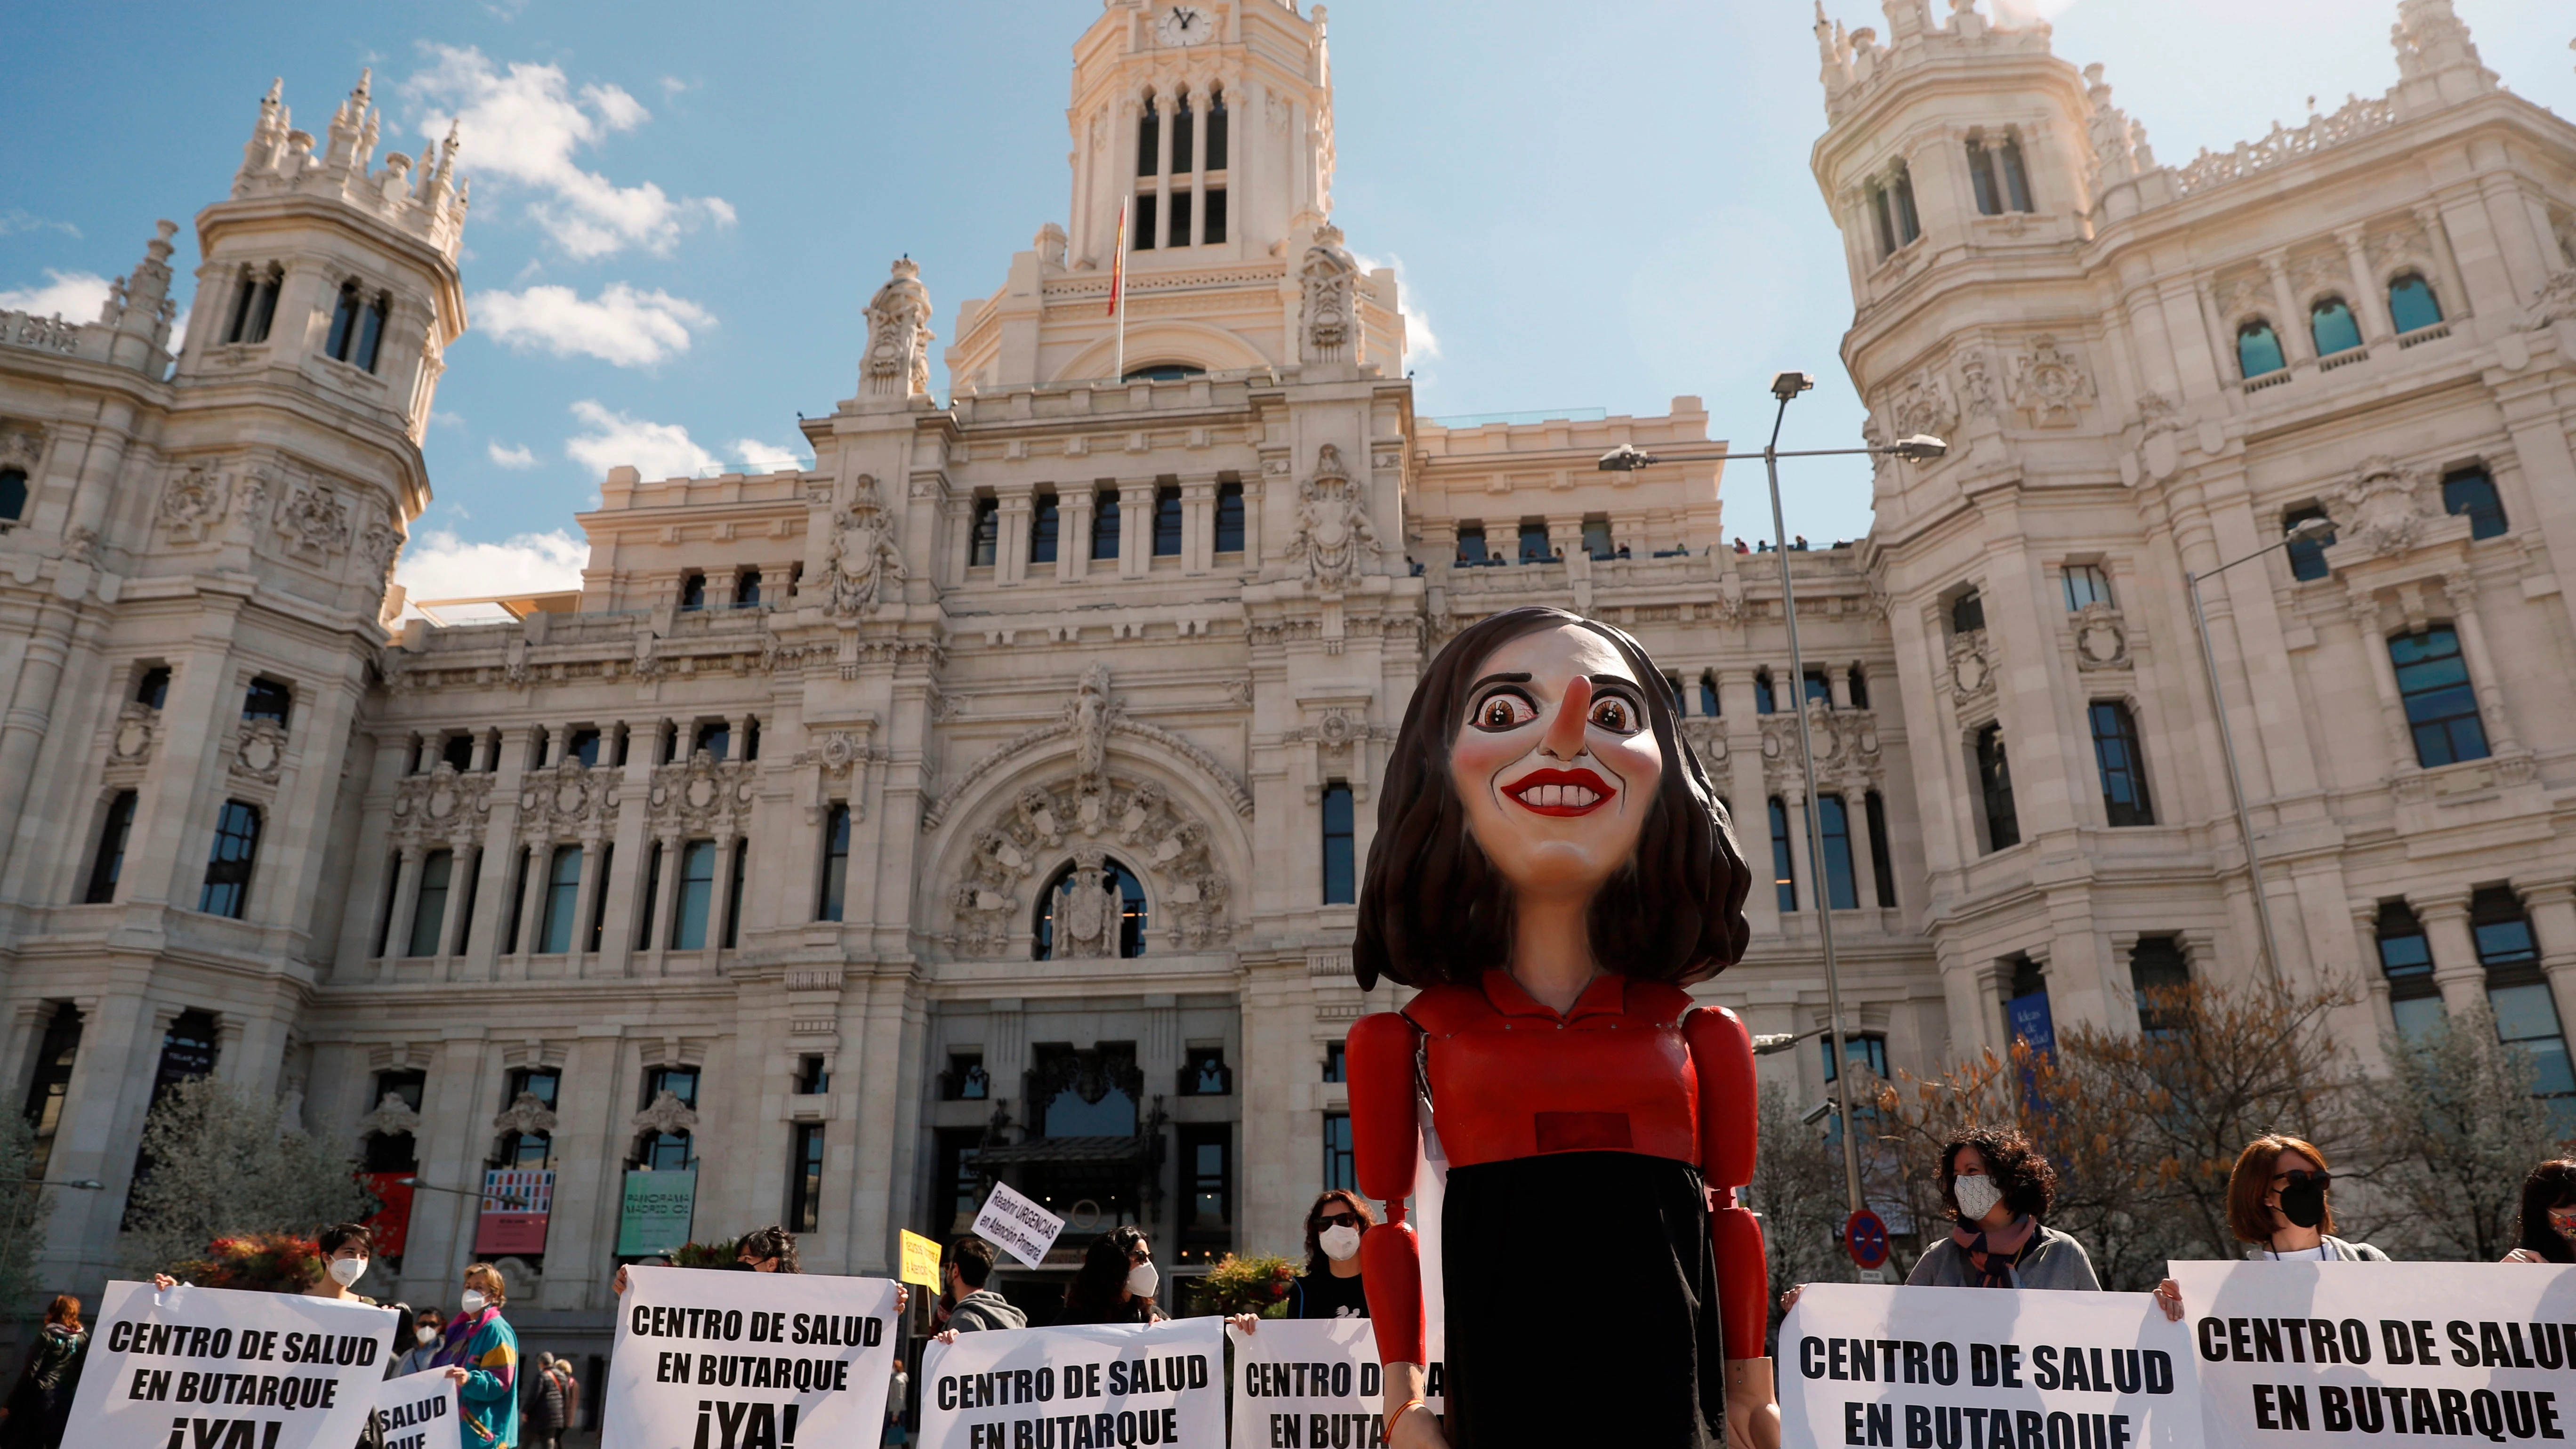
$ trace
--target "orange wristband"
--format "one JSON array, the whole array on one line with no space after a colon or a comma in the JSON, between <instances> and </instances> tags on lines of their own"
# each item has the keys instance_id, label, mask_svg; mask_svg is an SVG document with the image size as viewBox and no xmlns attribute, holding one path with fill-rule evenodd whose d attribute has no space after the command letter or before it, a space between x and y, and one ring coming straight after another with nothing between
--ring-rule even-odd
<instances>
[{"instance_id":1,"label":"orange wristband","mask_svg":"<svg viewBox=\"0 0 2576 1449\"><path fill-rule=\"evenodd\" d=\"M1414 1407L1426 1407L1426 1400L1421 1397L1415 1397L1397 1408L1393 1413L1386 1416L1385 1421L1390 1428Z\"/></svg>"}]
</instances>

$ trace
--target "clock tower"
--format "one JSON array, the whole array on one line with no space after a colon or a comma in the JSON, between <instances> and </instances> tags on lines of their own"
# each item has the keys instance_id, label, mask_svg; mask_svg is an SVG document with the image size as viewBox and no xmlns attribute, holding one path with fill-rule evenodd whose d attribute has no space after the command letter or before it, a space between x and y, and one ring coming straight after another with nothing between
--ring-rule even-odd
<instances>
[{"instance_id":1,"label":"clock tower","mask_svg":"<svg viewBox=\"0 0 2576 1449\"><path fill-rule=\"evenodd\" d=\"M1301 13L1291 0L1112 0L1076 44L1069 108L1071 203L1066 223L1043 225L998 294L966 305L947 361L953 379L976 389L1107 376L1118 370L1109 287L1125 217L1125 294L1140 303L1126 321L1125 369L1227 371L1300 362L1294 331L1307 255L1321 242L1331 268L1351 268L1330 225L1334 130L1325 7ZM1400 375L1403 338L1390 275L1359 279L1356 357ZM1092 310L1064 304L1096 290L1102 306Z\"/></svg>"}]
</instances>

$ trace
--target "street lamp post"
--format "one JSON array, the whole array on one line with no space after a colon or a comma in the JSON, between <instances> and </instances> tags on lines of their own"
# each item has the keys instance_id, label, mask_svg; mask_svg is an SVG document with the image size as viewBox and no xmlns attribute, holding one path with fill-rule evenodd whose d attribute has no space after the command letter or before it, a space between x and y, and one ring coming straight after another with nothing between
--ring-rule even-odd
<instances>
[{"instance_id":1,"label":"street lamp post","mask_svg":"<svg viewBox=\"0 0 2576 1449\"><path fill-rule=\"evenodd\" d=\"M1842 1123L1841 1140L1849 1210L1857 1215L1864 1206L1851 1104L1850 1075L1831 916L1830 885L1826 875L1817 782L1810 739L1802 653L1798 639L1794 594L1777 465L1780 457L1875 455L1929 462L1945 455L1946 441L1926 435L1908 436L1891 445L1858 448L1782 451L1776 447L1788 404L1815 384L1811 375L1801 372L1777 373L1769 387L1778 404L1770 440L1763 449L1791 663L1791 681L1806 794L1811 879L1818 889L1816 914L1828 993L1829 1024L1835 1060L1836 1106ZM1601 456L1600 470L1630 472L1659 463L1726 460L1727 452L1652 455L1628 444Z\"/></svg>"},{"instance_id":2,"label":"street lamp post","mask_svg":"<svg viewBox=\"0 0 2576 1449\"><path fill-rule=\"evenodd\" d=\"M2277 986L2280 980L2280 966L2275 933L2263 881L2262 868L2225 703L2222 683L2206 618L2200 581L2292 544L2319 538L2333 530L2331 520L2313 516L2288 529L2281 539L2204 573L2185 572L2195 627L2210 687L2234 806L2245 852L2266 971Z\"/></svg>"}]
</instances>

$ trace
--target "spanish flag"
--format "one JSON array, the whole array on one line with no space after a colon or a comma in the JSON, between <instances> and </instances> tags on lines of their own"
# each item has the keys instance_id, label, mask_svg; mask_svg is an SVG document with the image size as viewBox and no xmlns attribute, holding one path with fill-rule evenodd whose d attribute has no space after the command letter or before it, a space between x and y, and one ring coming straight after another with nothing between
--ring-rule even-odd
<instances>
[{"instance_id":1,"label":"spanish flag","mask_svg":"<svg viewBox=\"0 0 2576 1449\"><path fill-rule=\"evenodd\" d=\"M1110 289L1107 316L1118 315L1123 283L1123 261L1127 246L1128 202L1122 199L1118 218L1114 248L1112 284Z\"/></svg>"}]
</instances>

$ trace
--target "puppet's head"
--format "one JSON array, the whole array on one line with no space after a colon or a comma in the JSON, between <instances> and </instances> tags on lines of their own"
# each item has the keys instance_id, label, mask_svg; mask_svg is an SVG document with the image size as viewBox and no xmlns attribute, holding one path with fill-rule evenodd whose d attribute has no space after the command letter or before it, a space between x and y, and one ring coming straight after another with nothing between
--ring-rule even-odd
<instances>
[{"instance_id":1,"label":"puppet's head","mask_svg":"<svg viewBox=\"0 0 2576 1449\"><path fill-rule=\"evenodd\" d=\"M1741 910L1750 882L1726 816L1697 757L1677 730L1669 686L1640 645L1623 631L1558 609L1530 607L1494 615L1464 630L1438 654L1413 695L1381 789L1378 821L1360 897L1353 965L1364 989L1384 977L1415 986L1472 981L1508 961L1515 902L1520 892L1561 892L1588 898L1592 947L1602 967L1638 978L1682 983L1711 975L1740 958L1749 931Z\"/></svg>"}]
</instances>

